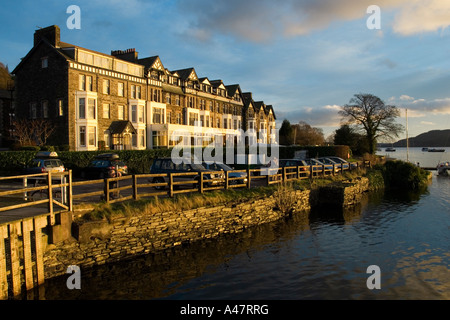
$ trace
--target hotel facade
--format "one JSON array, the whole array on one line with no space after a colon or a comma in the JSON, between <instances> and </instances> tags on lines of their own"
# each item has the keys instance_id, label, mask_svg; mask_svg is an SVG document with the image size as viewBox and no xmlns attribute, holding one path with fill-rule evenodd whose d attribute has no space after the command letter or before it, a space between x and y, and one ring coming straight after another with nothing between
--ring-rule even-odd
<instances>
[{"instance_id":1,"label":"hotel facade","mask_svg":"<svg viewBox=\"0 0 450 320\"><path fill-rule=\"evenodd\" d=\"M16 116L29 119L47 119L56 128L48 143L55 145L68 145L70 150L82 151L103 149L120 150L137 150L173 147L181 143L195 145L224 144L231 139L235 143L253 144L257 143L272 144L277 143L275 124L276 117L272 106L260 101L254 101L251 93L242 91L239 84L227 85L221 80L211 80L206 77L199 77L194 68L171 70L165 68L159 56L139 58L136 49L110 51L110 55L94 51L60 41L60 30L56 25L34 31L34 46L14 70L16 98Z\"/></svg>"}]
</instances>

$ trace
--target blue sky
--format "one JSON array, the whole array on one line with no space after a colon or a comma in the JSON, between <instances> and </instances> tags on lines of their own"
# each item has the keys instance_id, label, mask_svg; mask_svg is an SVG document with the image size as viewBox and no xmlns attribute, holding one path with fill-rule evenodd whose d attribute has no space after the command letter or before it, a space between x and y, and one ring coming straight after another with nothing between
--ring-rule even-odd
<instances>
[{"instance_id":1,"label":"blue sky","mask_svg":"<svg viewBox=\"0 0 450 320\"><path fill-rule=\"evenodd\" d=\"M326 136L340 126L339 106L346 104L356 93L371 93L403 110L398 122L405 125L404 108L408 109L409 137L431 130L450 128L450 32L450 0L318 0L286 0L282 1L266 0L191 0L145 1L141 0L41 1L16 1L1 2L0 18L4 25L0 30L0 61L13 69L31 48L34 30L55 24L60 26L62 41L109 54L111 50L136 48L141 58L159 55L165 67L171 70L194 67L199 77L207 77L211 80L222 79L227 85L238 83L244 92L252 92L254 99L274 106L279 122L286 118L292 123L304 121L323 130ZM69 30L65 24L70 15L66 11L71 4L81 8L81 30ZM374 4L380 7L381 29L369 29L366 22L371 17L366 8Z\"/></svg>"}]
</instances>

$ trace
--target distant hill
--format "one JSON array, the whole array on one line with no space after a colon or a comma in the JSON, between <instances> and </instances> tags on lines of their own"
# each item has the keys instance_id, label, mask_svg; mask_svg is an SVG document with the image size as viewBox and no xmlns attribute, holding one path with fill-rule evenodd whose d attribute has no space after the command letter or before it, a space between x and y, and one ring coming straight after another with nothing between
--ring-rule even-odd
<instances>
[{"instance_id":1,"label":"distant hill","mask_svg":"<svg viewBox=\"0 0 450 320\"><path fill-rule=\"evenodd\" d=\"M450 129L445 130L433 130L408 139L410 147L450 147ZM394 147L407 147L406 139L402 139L393 144Z\"/></svg>"}]
</instances>

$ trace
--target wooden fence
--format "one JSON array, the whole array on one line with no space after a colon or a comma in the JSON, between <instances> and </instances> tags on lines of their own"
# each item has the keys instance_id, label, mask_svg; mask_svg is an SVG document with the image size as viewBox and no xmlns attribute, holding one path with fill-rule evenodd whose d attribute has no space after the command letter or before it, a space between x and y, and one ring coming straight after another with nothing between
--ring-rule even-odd
<instances>
[{"instance_id":1,"label":"wooden fence","mask_svg":"<svg viewBox=\"0 0 450 320\"><path fill-rule=\"evenodd\" d=\"M178 194L196 192L202 193L213 190L240 188L249 188L280 183L293 180L311 179L328 175L336 175L345 171L370 166L370 161L357 162L355 166L346 168L334 165L324 166L298 166L274 168L267 168L225 171L195 172L160 174L143 174L129 175L113 178L77 181L72 181L72 171L61 173L49 173L4 177L0 177L0 184L14 180L23 182L20 187L0 192L0 213L7 211L29 207L40 207L43 213L49 213L52 218L58 210L73 211L73 205L82 202L94 203L101 201L108 203L114 203L129 200L135 200L147 197L164 196L173 197ZM11 204L7 201L1 201L7 198L14 199L19 203ZM210 178L215 174L220 174L221 178ZM234 176L238 173L242 176Z\"/></svg>"}]
</instances>

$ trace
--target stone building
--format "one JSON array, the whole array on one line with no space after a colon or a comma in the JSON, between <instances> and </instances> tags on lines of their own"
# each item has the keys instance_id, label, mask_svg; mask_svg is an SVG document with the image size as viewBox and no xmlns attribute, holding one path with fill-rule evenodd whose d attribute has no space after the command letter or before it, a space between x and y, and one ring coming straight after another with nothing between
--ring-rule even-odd
<instances>
[{"instance_id":1,"label":"stone building","mask_svg":"<svg viewBox=\"0 0 450 320\"><path fill-rule=\"evenodd\" d=\"M42 118L52 122L56 129L50 140L52 145L69 145L70 150L96 150L103 148L116 150L166 148L182 143L194 145L207 145L213 143L224 143L229 139L242 142L244 130L254 127L255 142L266 143L276 143L275 136L267 130L275 129L275 116L273 108L261 102L246 103L239 84L225 85L222 80L211 80L206 77L198 77L194 68L171 70L165 68L159 56L140 58L136 49L114 50L109 55L60 41L60 27L51 26L35 31L33 47L14 70L17 98L16 104L19 115L30 119Z\"/></svg>"},{"instance_id":2,"label":"stone building","mask_svg":"<svg viewBox=\"0 0 450 320\"><path fill-rule=\"evenodd\" d=\"M14 119L15 110L14 112L14 83L13 79L9 73L8 68L1 63L0 64L0 146L5 147L9 147L12 142L14 134L14 127L12 122Z\"/></svg>"}]
</instances>

